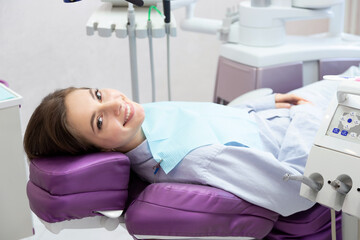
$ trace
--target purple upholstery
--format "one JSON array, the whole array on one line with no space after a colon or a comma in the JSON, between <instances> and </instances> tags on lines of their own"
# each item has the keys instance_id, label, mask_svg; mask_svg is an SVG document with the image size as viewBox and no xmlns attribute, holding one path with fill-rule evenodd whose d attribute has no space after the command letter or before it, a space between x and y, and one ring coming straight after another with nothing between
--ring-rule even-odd
<instances>
[{"instance_id":1,"label":"purple upholstery","mask_svg":"<svg viewBox=\"0 0 360 240\"><path fill-rule=\"evenodd\" d=\"M36 159L38 160L32 160L30 166L30 181L53 194L62 195L83 192L109 190L120 190L127 189L130 169L130 164L129 160L125 155L113 152L108 152L104 153L96 153L79 156L64 156Z\"/></svg>"},{"instance_id":2,"label":"purple upholstery","mask_svg":"<svg viewBox=\"0 0 360 240\"><path fill-rule=\"evenodd\" d=\"M30 201L30 208L39 218L47 222L51 223L74 219L80 219L86 217L98 215L94 211L119 210L124 209L126 199L127 199L127 190L109 191L105 190L101 192L85 192L76 194L64 195L52 195L48 192L38 187L31 182L28 182L27 189L28 197Z\"/></svg>"},{"instance_id":3,"label":"purple upholstery","mask_svg":"<svg viewBox=\"0 0 360 240\"><path fill-rule=\"evenodd\" d=\"M161 183L151 184L141 181L135 174L131 174L131 180L129 184L130 165L129 160L125 155L118 153L96 153L83 156L55 157L32 160L30 164L30 180L27 187L27 191L31 209L40 218L50 223L98 215L93 211L117 210L126 209L125 222L129 233L135 236L143 235L164 236L205 237L250 237L260 239L264 238L272 240L288 239L323 240L330 239L330 210L317 204L311 209L285 218L273 212L249 203L223 190L207 186L175 183ZM337 219L338 239L341 239L341 217L339 212Z\"/></svg>"},{"instance_id":4,"label":"purple upholstery","mask_svg":"<svg viewBox=\"0 0 360 240\"><path fill-rule=\"evenodd\" d=\"M30 162L30 180L27 187L27 192L32 211L40 218L48 222L55 222L97 215L93 211L108 210L119 210L124 209L128 194L128 188L130 169L130 163L128 158L124 154L108 152L110 153L97 153L80 156L66 156L36 159Z\"/></svg>"},{"instance_id":5,"label":"purple upholstery","mask_svg":"<svg viewBox=\"0 0 360 240\"><path fill-rule=\"evenodd\" d=\"M258 207L238 198L231 194L222 190L206 186L174 183L158 183L149 185L132 204L128 209L125 216L126 224L129 234L138 235L175 236L186 236L190 237L201 236L242 236L247 237L262 238L268 234L277 220L278 214L260 207Z\"/></svg>"},{"instance_id":6,"label":"purple upholstery","mask_svg":"<svg viewBox=\"0 0 360 240\"><path fill-rule=\"evenodd\" d=\"M188 184L170 183L158 183L149 185L132 204L128 209L125 216L127 229L131 235L136 236L147 235L156 236L212 237L226 237L235 236L252 237L257 239L282 240L289 239L314 240L326 240L331 239L331 226L330 209L317 204L310 209L287 217L278 216L278 214L251 204L227 192L215 188ZM341 213L337 213L337 239L341 239Z\"/></svg>"},{"instance_id":7,"label":"purple upholstery","mask_svg":"<svg viewBox=\"0 0 360 240\"><path fill-rule=\"evenodd\" d=\"M354 66L359 66L360 64L360 58L332 58L328 59L323 59L319 60L319 79L322 79L324 75L337 75L342 73L346 71L349 67Z\"/></svg>"},{"instance_id":8,"label":"purple upholstery","mask_svg":"<svg viewBox=\"0 0 360 240\"><path fill-rule=\"evenodd\" d=\"M280 216L274 227L271 232L265 239L272 240L296 239L307 240L327 240L331 239L331 216L330 209L326 207L317 204L309 210L294 214L288 217L284 217ZM341 212L338 212L336 219L336 227L337 239L342 239L341 218Z\"/></svg>"}]
</instances>

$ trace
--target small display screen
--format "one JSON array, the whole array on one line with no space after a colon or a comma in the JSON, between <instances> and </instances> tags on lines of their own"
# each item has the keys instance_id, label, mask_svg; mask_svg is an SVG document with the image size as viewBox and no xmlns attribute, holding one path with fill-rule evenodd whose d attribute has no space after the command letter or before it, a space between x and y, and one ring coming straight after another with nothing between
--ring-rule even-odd
<instances>
[{"instance_id":1,"label":"small display screen","mask_svg":"<svg viewBox=\"0 0 360 240\"><path fill-rule=\"evenodd\" d=\"M0 101L10 100L8 99L16 98L16 96L3 87L2 87L0 83Z\"/></svg>"},{"instance_id":2,"label":"small display screen","mask_svg":"<svg viewBox=\"0 0 360 240\"><path fill-rule=\"evenodd\" d=\"M338 105L332 120L327 131L326 135L335 137L349 141L354 142L360 142L360 109L351 108L346 106Z\"/></svg>"}]
</instances>

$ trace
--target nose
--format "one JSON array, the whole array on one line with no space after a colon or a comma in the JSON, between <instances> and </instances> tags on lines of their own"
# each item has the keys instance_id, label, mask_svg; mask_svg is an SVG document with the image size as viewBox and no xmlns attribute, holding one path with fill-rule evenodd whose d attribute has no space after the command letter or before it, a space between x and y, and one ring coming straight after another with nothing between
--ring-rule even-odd
<instances>
[{"instance_id":1,"label":"nose","mask_svg":"<svg viewBox=\"0 0 360 240\"><path fill-rule=\"evenodd\" d=\"M102 111L106 111L112 113L113 113L117 116L120 115L121 111L123 107L123 104L121 100L117 99L113 99L113 100L108 101L102 104Z\"/></svg>"}]
</instances>

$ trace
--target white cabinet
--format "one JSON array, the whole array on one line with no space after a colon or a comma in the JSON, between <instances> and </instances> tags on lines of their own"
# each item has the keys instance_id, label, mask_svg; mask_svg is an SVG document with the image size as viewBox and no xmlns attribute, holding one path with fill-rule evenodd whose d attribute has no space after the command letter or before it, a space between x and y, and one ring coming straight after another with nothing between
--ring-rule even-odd
<instances>
[{"instance_id":1,"label":"white cabinet","mask_svg":"<svg viewBox=\"0 0 360 240\"><path fill-rule=\"evenodd\" d=\"M0 239L5 239L10 240L28 237L33 235L33 229L31 213L26 193L26 185L27 181L26 170L26 163L23 150L20 114L20 110L22 98L17 94L4 86L0 83Z\"/></svg>"}]
</instances>

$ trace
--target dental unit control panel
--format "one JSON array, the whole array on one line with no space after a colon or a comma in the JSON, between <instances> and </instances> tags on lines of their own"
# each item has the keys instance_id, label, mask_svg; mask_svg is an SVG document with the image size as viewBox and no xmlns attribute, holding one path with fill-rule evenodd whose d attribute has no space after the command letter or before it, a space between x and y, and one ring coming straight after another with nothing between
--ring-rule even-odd
<instances>
[{"instance_id":1,"label":"dental unit control panel","mask_svg":"<svg viewBox=\"0 0 360 240\"><path fill-rule=\"evenodd\" d=\"M334 116L326 134L329 136L336 137L351 142L360 143L360 119L359 121L360 115L360 111L357 109L344 106L338 106L334 114Z\"/></svg>"},{"instance_id":2,"label":"dental unit control panel","mask_svg":"<svg viewBox=\"0 0 360 240\"><path fill-rule=\"evenodd\" d=\"M308 158L304 174L304 180L301 186L300 195L310 200L321 204L338 211L342 210L345 213L360 218L360 176L359 172L360 164L360 83L355 81L347 81L339 85L336 99L331 103L318 132Z\"/></svg>"}]
</instances>

